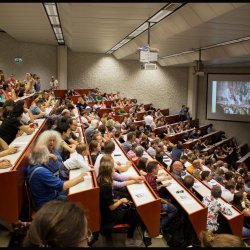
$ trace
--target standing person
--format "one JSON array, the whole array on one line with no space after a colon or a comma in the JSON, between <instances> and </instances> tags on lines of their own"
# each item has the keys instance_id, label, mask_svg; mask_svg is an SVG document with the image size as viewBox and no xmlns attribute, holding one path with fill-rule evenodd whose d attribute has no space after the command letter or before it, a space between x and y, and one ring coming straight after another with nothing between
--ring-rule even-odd
<instances>
[{"instance_id":1,"label":"standing person","mask_svg":"<svg viewBox=\"0 0 250 250\"><path fill-rule=\"evenodd\" d=\"M204 197L202 203L208 207L207 222L207 230L209 230L213 232L217 232L220 231L219 227L218 218L219 212L221 212L226 215L230 215L233 213L232 212L229 207L226 206L221 203L220 204L219 198L221 197L222 191L220 186L214 185L211 190L211 195Z\"/></svg>"},{"instance_id":2,"label":"standing person","mask_svg":"<svg viewBox=\"0 0 250 250\"><path fill-rule=\"evenodd\" d=\"M58 89L59 85L59 83L57 79L56 80L54 76L51 77L50 85L53 90Z\"/></svg>"},{"instance_id":3,"label":"standing person","mask_svg":"<svg viewBox=\"0 0 250 250\"><path fill-rule=\"evenodd\" d=\"M101 162L97 179L97 182L100 188L100 199L101 221L101 231L104 233L110 232L110 231L115 224L124 223L128 223L130 226L127 233L127 237L125 241L125 245L130 247L134 246L138 246L142 245L142 241L134 239L134 232L139 220L138 214L137 214L136 210L132 209L128 209L130 201L126 198L117 199L113 199L112 188L113 180L113 176L115 172L114 164L111 160L107 161Z\"/></svg>"},{"instance_id":4,"label":"standing person","mask_svg":"<svg viewBox=\"0 0 250 250\"><path fill-rule=\"evenodd\" d=\"M151 110L150 112L149 110L146 114L146 116L144 118L145 125L145 129L150 131L152 130L151 127L154 121L152 114Z\"/></svg>"},{"instance_id":5,"label":"standing person","mask_svg":"<svg viewBox=\"0 0 250 250\"><path fill-rule=\"evenodd\" d=\"M36 92L40 92L41 91L41 87L40 78L39 76L36 76L35 81L34 88Z\"/></svg>"},{"instance_id":6,"label":"standing person","mask_svg":"<svg viewBox=\"0 0 250 250\"><path fill-rule=\"evenodd\" d=\"M186 106L184 105L182 105L182 107L179 113L180 121L185 121L187 119L186 114Z\"/></svg>"}]
</instances>

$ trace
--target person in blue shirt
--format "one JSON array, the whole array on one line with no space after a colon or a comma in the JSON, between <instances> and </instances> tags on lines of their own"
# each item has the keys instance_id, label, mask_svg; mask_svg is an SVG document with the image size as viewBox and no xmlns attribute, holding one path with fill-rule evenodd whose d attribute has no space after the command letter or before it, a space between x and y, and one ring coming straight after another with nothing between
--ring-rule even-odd
<instances>
[{"instance_id":1,"label":"person in blue shirt","mask_svg":"<svg viewBox=\"0 0 250 250\"><path fill-rule=\"evenodd\" d=\"M171 157L174 158L172 159L177 161L180 160L180 158L183 152L183 145L179 142L176 147L175 149L174 147L171 153Z\"/></svg>"},{"instance_id":2,"label":"person in blue shirt","mask_svg":"<svg viewBox=\"0 0 250 250\"><path fill-rule=\"evenodd\" d=\"M63 181L57 177L49 170L47 166L49 159L49 153L48 148L44 145L36 144L31 153L29 157L30 161L30 165L28 166L27 171L26 180L31 193L32 200L34 205L33 209L37 211L46 203L52 200L67 200L67 190L71 187L83 181L85 176L88 174L82 173L77 177L73 179L67 181Z\"/></svg>"}]
</instances>

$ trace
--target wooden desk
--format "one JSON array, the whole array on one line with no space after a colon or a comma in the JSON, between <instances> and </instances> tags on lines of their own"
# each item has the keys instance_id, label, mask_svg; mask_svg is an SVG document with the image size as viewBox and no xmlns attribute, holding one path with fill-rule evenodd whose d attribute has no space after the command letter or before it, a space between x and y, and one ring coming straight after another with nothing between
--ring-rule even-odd
<instances>
[{"instance_id":1,"label":"wooden desk","mask_svg":"<svg viewBox=\"0 0 250 250\"><path fill-rule=\"evenodd\" d=\"M136 112L136 117L138 121L139 121L143 120L144 116L146 113L147 112L138 112L137 114Z\"/></svg>"},{"instance_id":2,"label":"wooden desk","mask_svg":"<svg viewBox=\"0 0 250 250\"><path fill-rule=\"evenodd\" d=\"M65 94L69 91L67 90L54 90L54 93L56 97L59 97L63 99L65 98Z\"/></svg>"},{"instance_id":3,"label":"wooden desk","mask_svg":"<svg viewBox=\"0 0 250 250\"><path fill-rule=\"evenodd\" d=\"M245 163L248 168L249 171L250 169L250 152L248 152L248 153L236 162L237 167L238 166L243 163Z\"/></svg>"},{"instance_id":4,"label":"wooden desk","mask_svg":"<svg viewBox=\"0 0 250 250\"><path fill-rule=\"evenodd\" d=\"M167 134L166 126L171 125L173 127L178 125L182 122L175 122L177 123L166 124L162 126L158 127L154 129L155 134L158 135L162 132L166 131ZM199 121L198 119L194 120L191 120L190 123L190 127L192 128L196 126L198 126L196 125L200 122ZM185 121L183 123L185 124L189 121Z\"/></svg>"},{"instance_id":5,"label":"wooden desk","mask_svg":"<svg viewBox=\"0 0 250 250\"><path fill-rule=\"evenodd\" d=\"M106 108L104 109L97 109L97 115L98 113L99 117L102 117L104 113L105 113L109 114L112 110L110 108Z\"/></svg>"},{"instance_id":6,"label":"wooden desk","mask_svg":"<svg viewBox=\"0 0 250 250\"><path fill-rule=\"evenodd\" d=\"M90 229L92 232L96 232L100 230L100 191L96 180L96 176L94 171L92 171L88 173L88 177L87 178L85 177L84 181L69 189L68 200L72 201L81 205L84 209L86 213L86 216L88 220L88 225ZM82 170L80 169L76 169L74 170L70 170L70 174L69 179L72 179L80 175L80 174Z\"/></svg>"},{"instance_id":7,"label":"wooden desk","mask_svg":"<svg viewBox=\"0 0 250 250\"><path fill-rule=\"evenodd\" d=\"M136 207L137 211L148 231L151 237L155 237L159 235L160 231L160 218L161 202L158 196L154 192L150 186L147 182L142 182L144 183L133 184L126 187L131 196ZM122 149L119 143L114 139L115 146L115 150L112 156L115 161L119 161L124 164L128 159L126 155ZM122 175L137 176L141 174L133 164L127 171L122 173Z\"/></svg>"},{"instance_id":8,"label":"wooden desk","mask_svg":"<svg viewBox=\"0 0 250 250\"><path fill-rule=\"evenodd\" d=\"M219 198L219 202L224 205L226 206L230 206L231 212L232 210L232 215L225 215L221 213L226 220L228 221L232 234L242 237L242 231L244 215L239 212L234 206L228 204L223 198ZM209 187L205 184L193 176L195 180L195 182L193 186L193 188L203 199L206 195L207 196L211 195L211 191ZM186 175L190 175L191 174L186 171ZM218 182L216 182L216 185L218 185ZM181 177L184 178L185 176Z\"/></svg>"},{"instance_id":9,"label":"wooden desk","mask_svg":"<svg viewBox=\"0 0 250 250\"><path fill-rule=\"evenodd\" d=\"M112 116L114 120L120 122L118 123L122 123L124 119L124 117L128 117L129 115L130 114L127 114L123 115L114 115Z\"/></svg>"},{"instance_id":10,"label":"wooden desk","mask_svg":"<svg viewBox=\"0 0 250 250\"><path fill-rule=\"evenodd\" d=\"M160 110L163 115L165 116L169 116L169 109L162 109Z\"/></svg>"},{"instance_id":11,"label":"wooden desk","mask_svg":"<svg viewBox=\"0 0 250 250\"><path fill-rule=\"evenodd\" d=\"M243 143L237 146L240 151L241 155L244 156L249 152L248 145L247 143Z\"/></svg>"},{"instance_id":12,"label":"wooden desk","mask_svg":"<svg viewBox=\"0 0 250 250\"><path fill-rule=\"evenodd\" d=\"M96 232L100 230L100 192L96 176L95 171L88 172L88 177L84 181L69 189L68 199L72 201L81 205L84 209L86 213L88 220L89 227L92 232ZM80 133L82 134L83 142L86 143L86 138L84 130L80 123L80 119L78 111L76 107L73 111L78 123L78 127L80 127ZM82 169L76 169L70 171L69 179L72 179L76 177L81 173ZM89 164L93 165L92 164L91 158L89 154L85 158Z\"/></svg>"},{"instance_id":13,"label":"wooden desk","mask_svg":"<svg viewBox=\"0 0 250 250\"><path fill-rule=\"evenodd\" d=\"M131 104L130 106L125 106L124 109L128 114L129 110L132 108Z\"/></svg>"},{"instance_id":14,"label":"wooden desk","mask_svg":"<svg viewBox=\"0 0 250 250\"><path fill-rule=\"evenodd\" d=\"M168 138L171 142L175 144L180 140L180 136L186 133L187 132L189 133L194 130L193 129L192 127L191 129L187 130L177 133L173 134L168 136Z\"/></svg>"},{"instance_id":15,"label":"wooden desk","mask_svg":"<svg viewBox=\"0 0 250 250\"><path fill-rule=\"evenodd\" d=\"M162 174L167 174L169 175L173 178L162 182L162 184L169 182L172 184L170 186L166 187L166 189L170 194L178 203L187 214L189 219L192 224L195 231L198 237L199 237L200 232L206 229L207 213L207 207L196 197L179 182L172 176L172 174L163 168L159 171L161 175ZM145 151L143 156L146 157L151 160L155 160ZM183 190L183 192L181 193L177 193L181 190Z\"/></svg>"},{"instance_id":16,"label":"wooden desk","mask_svg":"<svg viewBox=\"0 0 250 250\"><path fill-rule=\"evenodd\" d=\"M164 116L166 123L171 124L172 123L179 122L180 121L179 114L173 114L175 115Z\"/></svg>"},{"instance_id":17,"label":"wooden desk","mask_svg":"<svg viewBox=\"0 0 250 250\"><path fill-rule=\"evenodd\" d=\"M75 89L75 91L79 93L79 94L83 96L85 93L86 95L90 92L93 91L93 88L85 88L83 89Z\"/></svg>"},{"instance_id":18,"label":"wooden desk","mask_svg":"<svg viewBox=\"0 0 250 250\"><path fill-rule=\"evenodd\" d=\"M144 107L145 111L148 111L150 107L151 104L144 104Z\"/></svg>"},{"instance_id":19,"label":"wooden desk","mask_svg":"<svg viewBox=\"0 0 250 250\"><path fill-rule=\"evenodd\" d=\"M111 106L113 103L113 101L104 101L107 108L111 108Z\"/></svg>"},{"instance_id":20,"label":"wooden desk","mask_svg":"<svg viewBox=\"0 0 250 250\"><path fill-rule=\"evenodd\" d=\"M208 154L210 154L218 147L224 145L222 144L226 144L228 143L232 140L233 140L234 137L230 137L232 138L228 138L220 141L214 144L212 147L203 149L202 152L208 152Z\"/></svg>"},{"instance_id":21,"label":"wooden desk","mask_svg":"<svg viewBox=\"0 0 250 250\"><path fill-rule=\"evenodd\" d=\"M0 211L0 217L7 223L13 223L18 221L21 210L23 206L25 194L25 189L24 184L26 169L29 164L28 156L32 149L39 134L48 127L47 119L37 119L38 127L30 136L25 134L20 137L18 137L9 145L11 146L16 145L20 147L17 153L3 157L4 159L8 159L13 163L13 167L5 169L0 169L0 198L1 202ZM46 113L50 113L52 108L46 108Z\"/></svg>"},{"instance_id":22,"label":"wooden desk","mask_svg":"<svg viewBox=\"0 0 250 250\"><path fill-rule=\"evenodd\" d=\"M213 142L213 138L217 136L220 136L222 132L223 131L215 131L213 132L212 132L203 136L198 139L194 139L194 140L183 143L183 147L188 149L192 149L194 145L195 145L198 140L201 140L199 141L204 142L207 138L208 140L210 137Z\"/></svg>"},{"instance_id":23,"label":"wooden desk","mask_svg":"<svg viewBox=\"0 0 250 250\"><path fill-rule=\"evenodd\" d=\"M145 124L144 120L140 120L142 121L135 121L128 124L131 125L133 124L138 127L143 126L143 128Z\"/></svg>"},{"instance_id":24,"label":"wooden desk","mask_svg":"<svg viewBox=\"0 0 250 250\"><path fill-rule=\"evenodd\" d=\"M78 98L82 96L80 95L74 95L69 98L73 101L73 104L76 104L78 102Z\"/></svg>"}]
</instances>

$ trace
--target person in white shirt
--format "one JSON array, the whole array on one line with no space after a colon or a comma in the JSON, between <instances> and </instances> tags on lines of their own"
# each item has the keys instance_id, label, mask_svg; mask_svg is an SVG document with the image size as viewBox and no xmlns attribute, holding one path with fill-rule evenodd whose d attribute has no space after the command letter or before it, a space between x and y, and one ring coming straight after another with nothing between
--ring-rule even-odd
<instances>
[{"instance_id":1,"label":"person in white shirt","mask_svg":"<svg viewBox=\"0 0 250 250\"><path fill-rule=\"evenodd\" d=\"M155 157L157 152L156 151L157 146L158 146L156 141L155 140L151 141L150 145L151 144L149 148L148 147L147 151L151 156Z\"/></svg>"},{"instance_id":2,"label":"person in white shirt","mask_svg":"<svg viewBox=\"0 0 250 250\"><path fill-rule=\"evenodd\" d=\"M76 147L75 153L74 151L67 160L63 162L61 166L59 168L59 177L64 180L68 180L69 178L69 171L74 169L78 169L80 168L84 170L84 172L90 172L93 166L89 165L86 159L84 158L87 156L87 152L88 152L86 144L82 143L79 143Z\"/></svg>"},{"instance_id":3,"label":"person in white shirt","mask_svg":"<svg viewBox=\"0 0 250 250\"><path fill-rule=\"evenodd\" d=\"M226 186L225 184L225 189L222 189L222 198L223 198L229 203L231 203L233 201L235 190L235 183L233 182L227 182Z\"/></svg>"},{"instance_id":4,"label":"person in white shirt","mask_svg":"<svg viewBox=\"0 0 250 250\"><path fill-rule=\"evenodd\" d=\"M144 116L145 127L147 130L151 130L151 127L154 121L152 114L151 110L150 112L149 110L146 114L145 118Z\"/></svg>"},{"instance_id":5,"label":"person in white shirt","mask_svg":"<svg viewBox=\"0 0 250 250\"><path fill-rule=\"evenodd\" d=\"M210 171L204 170L206 171L202 171L200 175L201 177L201 181L207 186L211 189L213 186L213 185L210 181L212 180L212 176Z\"/></svg>"},{"instance_id":6,"label":"person in white shirt","mask_svg":"<svg viewBox=\"0 0 250 250\"><path fill-rule=\"evenodd\" d=\"M115 169L119 171L120 172L124 172L128 170L131 166L133 164L129 161L126 162L125 165L123 165L119 162L115 161L115 158L113 156L113 154L115 150L115 143L111 140L109 140L104 143L104 149L103 154L99 154L97 158L96 159L94 166L94 169L96 173L96 176L98 176L99 172L100 163L103 156L105 155L109 155L113 158L115 162Z\"/></svg>"},{"instance_id":7,"label":"person in white shirt","mask_svg":"<svg viewBox=\"0 0 250 250\"><path fill-rule=\"evenodd\" d=\"M224 172L225 173L229 171L228 168L228 163L227 162L223 162L223 166L220 167Z\"/></svg>"},{"instance_id":8,"label":"person in white shirt","mask_svg":"<svg viewBox=\"0 0 250 250\"><path fill-rule=\"evenodd\" d=\"M84 110L86 111L83 111L80 118L81 118L81 122L83 125L84 129L87 129L88 128L90 124L88 118L88 111Z\"/></svg>"},{"instance_id":9,"label":"person in white shirt","mask_svg":"<svg viewBox=\"0 0 250 250\"><path fill-rule=\"evenodd\" d=\"M51 78L50 85L53 90L58 89L59 84L58 80L55 79L53 75Z\"/></svg>"}]
</instances>

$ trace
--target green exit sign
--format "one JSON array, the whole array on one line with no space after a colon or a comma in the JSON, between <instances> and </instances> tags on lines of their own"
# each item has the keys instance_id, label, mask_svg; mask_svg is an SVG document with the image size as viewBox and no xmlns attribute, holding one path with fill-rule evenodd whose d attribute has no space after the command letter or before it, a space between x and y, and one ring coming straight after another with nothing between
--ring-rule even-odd
<instances>
[{"instance_id":1,"label":"green exit sign","mask_svg":"<svg viewBox=\"0 0 250 250\"><path fill-rule=\"evenodd\" d=\"M16 57L15 60L16 63L20 63L24 61L23 60L21 57Z\"/></svg>"}]
</instances>

